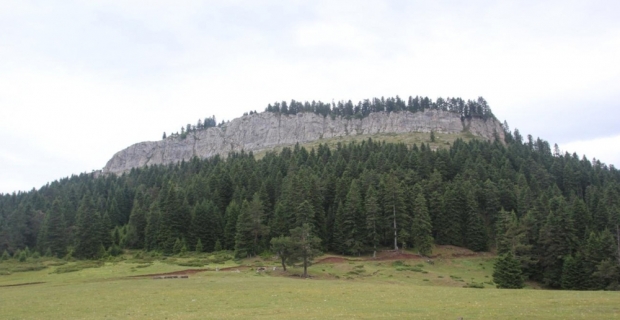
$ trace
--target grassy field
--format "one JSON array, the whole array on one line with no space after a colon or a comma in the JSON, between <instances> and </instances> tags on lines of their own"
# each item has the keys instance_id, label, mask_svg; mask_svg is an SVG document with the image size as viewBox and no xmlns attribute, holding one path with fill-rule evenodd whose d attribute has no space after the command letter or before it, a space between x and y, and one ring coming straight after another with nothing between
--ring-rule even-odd
<instances>
[{"instance_id":1,"label":"grassy field","mask_svg":"<svg viewBox=\"0 0 620 320\"><path fill-rule=\"evenodd\" d=\"M620 319L620 292L582 292L538 290L532 288L520 290L501 290L493 288L491 276L494 257L487 255L464 256L458 249L444 248L432 265L421 259L381 260L327 256L317 259L318 263L310 268L311 279L302 279L297 276L302 270L294 268L285 273L280 270L257 273L252 266L277 266L276 260L248 259L240 263L217 261L207 256L177 258L162 260L134 258L130 255L103 263L70 262L65 264L59 260L29 261L25 263L11 262L0 263L0 317L6 319L219 319L227 318L272 319L300 318L305 319L456 319L460 317L469 319ZM152 275L188 269L209 269L205 271L190 274L188 279L167 279L155 280ZM33 271L18 270L44 264L50 265L42 269ZM472 284L483 285L482 289L464 287Z\"/></svg>"}]
</instances>

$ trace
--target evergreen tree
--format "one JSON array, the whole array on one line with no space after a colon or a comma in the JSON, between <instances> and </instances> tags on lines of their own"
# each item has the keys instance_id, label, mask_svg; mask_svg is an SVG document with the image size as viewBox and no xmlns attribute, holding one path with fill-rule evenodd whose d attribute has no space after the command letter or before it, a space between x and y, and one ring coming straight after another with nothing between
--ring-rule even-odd
<instances>
[{"instance_id":1,"label":"evergreen tree","mask_svg":"<svg viewBox=\"0 0 620 320\"><path fill-rule=\"evenodd\" d=\"M198 237L197 243L195 247L195 252L200 253L204 251L204 250L201 239L199 238Z\"/></svg>"},{"instance_id":2,"label":"evergreen tree","mask_svg":"<svg viewBox=\"0 0 620 320\"><path fill-rule=\"evenodd\" d=\"M76 242L74 253L76 257L89 259L96 258L100 256L99 248L103 246L101 236L101 219L99 213L97 213L90 194L88 192L83 198L80 204L77 215L77 227L76 234L77 244Z\"/></svg>"},{"instance_id":3,"label":"evergreen tree","mask_svg":"<svg viewBox=\"0 0 620 320\"><path fill-rule=\"evenodd\" d=\"M519 263L511 254L506 254L498 257L494 265L493 280L498 288L513 289L518 289L523 288L524 284Z\"/></svg>"},{"instance_id":4,"label":"evergreen tree","mask_svg":"<svg viewBox=\"0 0 620 320\"><path fill-rule=\"evenodd\" d=\"M278 236L280 237L272 238L270 242L271 246L271 250L277 254L281 261L281 264L284 271L287 271L286 266L287 263L291 263L290 261L292 257L292 251L294 250L293 243L290 237Z\"/></svg>"},{"instance_id":5,"label":"evergreen tree","mask_svg":"<svg viewBox=\"0 0 620 320\"><path fill-rule=\"evenodd\" d=\"M226 207L225 218L226 223L224 231L224 247L229 250L234 249L236 232L237 219L239 215L241 207L234 200Z\"/></svg>"},{"instance_id":6,"label":"evergreen tree","mask_svg":"<svg viewBox=\"0 0 620 320\"><path fill-rule=\"evenodd\" d=\"M260 250L260 241L263 236L267 236L269 232L269 227L264 224L263 217L264 215L262 205L257 192L253 197L251 202L244 201L241 208L241 212L238 218L236 229L235 246L235 256L241 258L249 256L254 256L258 254Z\"/></svg>"},{"instance_id":7,"label":"evergreen tree","mask_svg":"<svg viewBox=\"0 0 620 320\"><path fill-rule=\"evenodd\" d=\"M484 223L481 216L478 212L476 203L471 192L469 192L467 199L467 213L466 223L465 230L465 237L468 248L474 251L483 251L487 250L487 237L485 228Z\"/></svg>"},{"instance_id":8,"label":"evergreen tree","mask_svg":"<svg viewBox=\"0 0 620 320\"><path fill-rule=\"evenodd\" d=\"M41 232L42 236L38 247L42 250L50 249L52 255L59 257L63 257L67 252L67 240L66 236L67 232L64 216L59 200L55 200L52 204L51 210L47 213Z\"/></svg>"},{"instance_id":9,"label":"evergreen tree","mask_svg":"<svg viewBox=\"0 0 620 320\"><path fill-rule=\"evenodd\" d=\"M319 249L321 240L314 235L311 225L306 223L299 227L291 230L291 234L290 238L294 248L291 251L290 259L292 260L301 262L304 268L303 277L308 278L307 268L311 265L313 259L321 253Z\"/></svg>"},{"instance_id":10,"label":"evergreen tree","mask_svg":"<svg viewBox=\"0 0 620 320\"><path fill-rule=\"evenodd\" d=\"M380 227L381 223L380 208L378 204L377 193L376 189L371 185L366 193L365 205L366 217L366 233L368 241L368 244L372 246L373 250L373 257L376 257L377 246L379 245L380 241Z\"/></svg>"},{"instance_id":11,"label":"evergreen tree","mask_svg":"<svg viewBox=\"0 0 620 320\"><path fill-rule=\"evenodd\" d=\"M584 280L585 276L580 257L573 258L572 256L567 256L564 260L561 279L561 285L562 289L569 290L578 290L584 288Z\"/></svg>"},{"instance_id":12,"label":"evergreen tree","mask_svg":"<svg viewBox=\"0 0 620 320\"><path fill-rule=\"evenodd\" d=\"M409 217L405 211L404 195L402 185L393 174L389 174L382 179L380 185L380 191L384 216L392 228L394 237L393 239L394 245L394 249L398 251L398 230L404 225L409 225Z\"/></svg>"},{"instance_id":13,"label":"evergreen tree","mask_svg":"<svg viewBox=\"0 0 620 320\"><path fill-rule=\"evenodd\" d=\"M415 201L415 202L412 233L414 241L414 245L423 256L430 256L432 252L432 243L433 239L431 234L432 230L431 220L427 208L426 201L423 194L419 193Z\"/></svg>"}]
</instances>

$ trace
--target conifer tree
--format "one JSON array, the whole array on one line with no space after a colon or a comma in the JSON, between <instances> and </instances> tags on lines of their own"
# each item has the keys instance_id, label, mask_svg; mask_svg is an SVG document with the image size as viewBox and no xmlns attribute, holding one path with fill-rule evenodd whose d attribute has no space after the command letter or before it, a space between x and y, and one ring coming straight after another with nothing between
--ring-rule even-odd
<instances>
[{"instance_id":1,"label":"conifer tree","mask_svg":"<svg viewBox=\"0 0 620 320\"><path fill-rule=\"evenodd\" d=\"M200 253L204 251L204 250L201 239L199 238L198 237L197 243L195 247L195 252Z\"/></svg>"},{"instance_id":2,"label":"conifer tree","mask_svg":"<svg viewBox=\"0 0 620 320\"><path fill-rule=\"evenodd\" d=\"M194 213L192 221L192 235L194 239L201 239L201 242L205 251L209 252L213 251L216 242L222 235L221 231L222 229L221 223L219 216L218 210L214 203L209 200L204 200L194 208Z\"/></svg>"},{"instance_id":3,"label":"conifer tree","mask_svg":"<svg viewBox=\"0 0 620 320\"><path fill-rule=\"evenodd\" d=\"M523 288L524 284L519 263L511 254L506 254L498 257L494 265L493 280L498 288L513 289L518 289Z\"/></svg>"},{"instance_id":4,"label":"conifer tree","mask_svg":"<svg viewBox=\"0 0 620 320\"><path fill-rule=\"evenodd\" d=\"M462 246L461 215L461 210L466 207L466 204L463 196L453 185L448 187L444 195L444 206L440 216L438 217L437 222L438 222L437 231L436 242L440 244L447 244L459 246Z\"/></svg>"},{"instance_id":5,"label":"conifer tree","mask_svg":"<svg viewBox=\"0 0 620 320\"><path fill-rule=\"evenodd\" d=\"M377 246L379 245L380 241L380 227L381 223L380 208L378 204L377 193L376 189L371 185L366 193L365 205L366 217L366 232L368 243L373 249L373 257L376 257Z\"/></svg>"},{"instance_id":6,"label":"conifer tree","mask_svg":"<svg viewBox=\"0 0 620 320\"><path fill-rule=\"evenodd\" d=\"M569 290L579 290L584 288L584 280L585 276L582 264L581 257L576 257L569 256L564 259L561 280L561 285L562 289Z\"/></svg>"},{"instance_id":7,"label":"conifer tree","mask_svg":"<svg viewBox=\"0 0 620 320\"><path fill-rule=\"evenodd\" d=\"M466 200L467 205L466 210L467 217L465 223L466 223L465 228L466 229L465 236L467 247L475 252L487 250L487 237L484 223L481 216L478 211L476 203L472 192L469 192Z\"/></svg>"},{"instance_id":8,"label":"conifer tree","mask_svg":"<svg viewBox=\"0 0 620 320\"><path fill-rule=\"evenodd\" d=\"M66 235L67 231L63 212L59 200L55 200L52 204L51 210L47 214L41 231L42 239L40 240L39 247L42 250L50 249L51 253L55 256L62 257L66 254L67 244L67 240Z\"/></svg>"},{"instance_id":9,"label":"conifer tree","mask_svg":"<svg viewBox=\"0 0 620 320\"><path fill-rule=\"evenodd\" d=\"M261 247L259 247L261 238L268 235L269 231L269 227L265 225L263 220L264 216L262 204L257 193L255 193L251 202L244 201L241 208L241 212L238 218L236 229L235 246L235 256L241 258L249 256L254 256L258 254Z\"/></svg>"},{"instance_id":10,"label":"conifer tree","mask_svg":"<svg viewBox=\"0 0 620 320\"><path fill-rule=\"evenodd\" d=\"M78 211L76 237L77 241L74 253L76 257L90 259L99 257L99 248L103 246L101 238L101 220L100 216L96 211L90 194L86 193L81 202Z\"/></svg>"},{"instance_id":11,"label":"conifer tree","mask_svg":"<svg viewBox=\"0 0 620 320\"><path fill-rule=\"evenodd\" d=\"M380 187L380 191L382 202L384 217L387 218L388 223L391 227L393 234L394 249L398 251L398 231L403 225L407 225L409 217L405 211L405 205L403 197L403 190L402 186L396 177L392 174L388 174L381 180Z\"/></svg>"},{"instance_id":12,"label":"conifer tree","mask_svg":"<svg viewBox=\"0 0 620 320\"><path fill-rule=\"evenodd\" d=\"M428 213L426 202L423 194L419 193L415 201L415 202L412 233L414 241L414 245L423 256L430 256L432 252L432 243L433 239L431 234L432 232L432 227L430 217Z\"/></svg>"},{"instance_id":13,"label":"conifer tree","mask_svg":"<svg viewBox=\"0 0 620 320\"><path fill-rule=\"evenodd\" d=\"M224 247L229 250L234 249L236 232L237 219L239 215L240 211L240 207L237 202L233 200L230 204L226 207L225 218L226 223L224 231Z\"/></svg>"},{"instance_id":14,"label":"conifer tree","mask_svg":"<svg viewBox=\"0 0 620 320\"><path fill-rule=\"evenodd\" d=\"M311 225L306 223L299 227L291 230L291 234L290 238L293 245L293 250L291 250L291 259L301 262L304 268L303 277L307 279L308 275L307 268L311 265L313 258L321 254L319 249L321 240L315 236Z\"/></svg>"}]
</instances>

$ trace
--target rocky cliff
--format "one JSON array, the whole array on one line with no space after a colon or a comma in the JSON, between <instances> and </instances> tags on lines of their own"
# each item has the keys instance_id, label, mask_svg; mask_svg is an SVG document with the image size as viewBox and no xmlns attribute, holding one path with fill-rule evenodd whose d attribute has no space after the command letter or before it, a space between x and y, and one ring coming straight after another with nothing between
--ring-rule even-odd
<instances>
[{"instance_id":1,"label":"rocky cliff","mask_svg":"<svg viewBox=\"0 0 620 320\"><path fill-rule=\"evenodd\" d=\"M300 113L296 115L285 115L268 112L244 116L233 120L219 127L214 127L191 133L184 139L176 136L159 141L138 143L116 153L104 167L103 172L119 174L128 171L132 168L158 164L166 164L190 159L195 156L202 158L207 158L216 155L226 156L230 151L259 151L281 146L346 136L390 133L401 134L415 132L459 133L465 131L491 141L497 132L503 142L504 133L499 122L493 119L484 120L478 118L462 120L457 114L443 111L427 111L418 113L404 112L375 112L363 119L350 119L325 117L312 113Z\"/></svg>"}]
</instances>

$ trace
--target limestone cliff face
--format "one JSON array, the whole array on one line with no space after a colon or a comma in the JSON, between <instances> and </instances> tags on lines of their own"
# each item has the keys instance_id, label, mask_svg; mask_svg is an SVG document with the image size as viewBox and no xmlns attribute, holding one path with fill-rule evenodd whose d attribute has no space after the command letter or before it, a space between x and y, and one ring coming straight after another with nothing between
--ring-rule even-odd
<instances>
[{"instance_id":1,"label":"limestone cliff face","mask_svg":"<svg viewBox=\"0 0 620 320\"><path fill-rule=\"evenodd\" d=\"M503 142L504 132L497 120L467 119L462 121L457 114L440 111L373 113L363 119L350 119L325 117L311 113L300 113L296 115L284 115L267 112L245 116L233 120L221 126L195 132L182 139L178 137L172 137L159 141L138 143L116 153L104 167L103 172L119 174L128 171L132 168L150 165L174 163L183 160L189 161L192 157L206 158L217 155L226 157L230 151L260 151L280 146L353 135L365 135L387 133L401 134L415 132L457 133L467 131L484 139L492 140L496 132Z\"/></svg>"}]
</instances>

